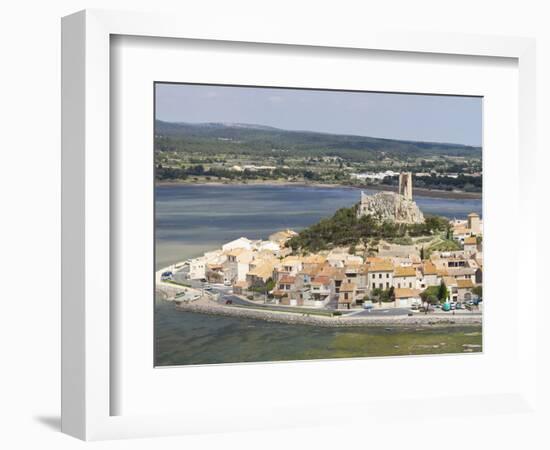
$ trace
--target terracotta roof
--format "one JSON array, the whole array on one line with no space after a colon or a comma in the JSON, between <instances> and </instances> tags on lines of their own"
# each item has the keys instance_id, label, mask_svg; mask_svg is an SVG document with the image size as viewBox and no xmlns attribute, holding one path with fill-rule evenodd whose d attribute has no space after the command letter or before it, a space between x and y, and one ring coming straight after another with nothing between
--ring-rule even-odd
<instances>
[{"instance_id":1,"label":"terracotta roof","mask_svg":"<svg viewBox=\"0 0 550 450\"><path fill-rule=\"evenodd\" d=\"M267 278L271 276L273 271L273 267L272 264L266 263L255 268L246 275L249 275L254 276L262 278Z\"/></svg>"},{"instance_id":2,"label":"terracotta roof","mask_svg":"<svg viewBox=\"0 0 550 450\"><path fill-rule=\"evenodd\" d=\"M326 276L318 275L320 276L317 276L313 279L311 284L317 284L326 285L330 284L330 278Z\"/></svg>"},{"instance_id":3,"label":"terracotta roof","mask_svg":"<svg viewBox=\"0 0 550 450\"><path fill-rule=\"evenodd\" d=\"M395 270L394 277L407 277L416 276L416 271L414 267L396 267Z\"/></svg>"},{"instance_id":4,"label":"terracotta roof","mask_svg":"<svg viewBox=\"0 0 550 450\"><path fill-rule=\"evenodd\" d=\"M368 270L370 272L382 272L393 271L394 269L393 264L389 261L383 261L381 262L371 263Z\"/></svg>"},{"instance_id":5,"label":"terracotta roof","mask_svg":"<svg viewBox=\"0 0 550 450\"><path fill-rule=\"evenodd\" d=\"M474 286L473 282L469 279L458 279L460 280L456 280L456 283L458 288L473 288Z\"/></svg>"},{"instance_id":6,"label":"terracotta roof","mask_svg":"<svg viewBox=\"0 0 550 450\"><path fill-rule=\"evenodd\" d=\"M286 257L281 261L283 265L287 265L300 263L302 262L302 258L298 256L292 255Z\"/></svg>"},{"instance_id":7,"label":"terracotta roof","mask_svg":"<svg viewBox=\"0 0 550 450\"><path fill-rule=\"evenodd\" d=\"M475 237L471 236L473 237L468 237L464 239L464 245L477 245L477 241L476 237Z\"/></svg>"},{"instance_id":8,"label":"terracotta roof","mask_svg":"<svg viewBox=\"0 0 550 450\"><path fill-rule=\"evenodd\" d=\"M233 284L233 287L244 288L248 287L248 283L246 281L242 280L238 281Z\"/></svg>"},{"instance_id":9,"label":"terracotta roof","mask_svg":"<svg viewBox=\"0 0 550 450\"><path fill-rule=\"evenodd\" d=\"M278 283L289 284L293 284L295 281L296 277L287 275L283 275L279 280Z\"/></svg>"},{"instance_id":10,"label":"terracotta roof","mask_svg":"<svg viewBox=\"0 0 550 450\"><path fill-rule=\"evenodd\" d=\"M385 260L384 258L378 257L367 257L366 259L368 263L373 263L384 262Z\"/></svg>"},{"instance_id":11,"label":"terracotta roof","mask_svg":"<svg viewBox=\"0 0 550 450\"><path fill-rule=\"evenodd\" d=\"M313 254L315 255L310 255L303 258L303 263L308 264L320 264L325 263L326 259L323 255Z\"/></svg>"},{"instance_id":12,"label":"terracotta roof","mask_svg":"<svg viewBox=\"0 0 550 450\"><path fill-rule=\"evenodd\" d=\"M452 267L447 269L447 275L450 276L471 276L475 274L476 270L476 269L468 267L464 267L452 268Z\"/></svg>"},{"instance_id":13,"label":"terracotta roof","mask_svg":"<svg viewBox=\"0 0 550 450\"><path fill-rule=\"evenodd\" d=\"M321 270L321 268L317 265L313 265L313 266L306 269L302 269L299 273L301 274L313 276L317 275Z\"/></svg>"},{"instance_id":14,"label":"terracotta roof","mask_svg":"<svg viewBox=\"0 0 550 450\"><path fill-rule=\"evenodd\" d=\"M420 290L407 288L397 288L393 291L395 292L395 297L397 298L401 298L418 297L420 293Z\"/></svg>"},{"instance_id":15,"label":"terracotta roof","mask_svg":"<svg viewBox=\"0 0 550 450\"><path fill-rule=\"evenodd\" d=\"M340 292L352 292L356 290L356 284L354 283L343 283L340 288Z\"/></svg>"},{"instance_id":16,"label":"terracotta roof","mask_svg":"<svg viewBox=\"0 0 550 450\"><path fill-rule=\"evenodd\" d=\"M469 214L468 213L468 217L479 217L479 215L477 213L473 212Z\"/></svg>"},{"instance_id":17,"label":"terracotta roof","mask_svg":"<svg viewBox=\"0 0 550 450\"><path fill-rule=\"evenodd\" d=\"M343 280L347 278L343 272L343 271L337 269L337 270L332 273L332 275L329 275L332 279L337 280Z\"/></svg>"},{"instance_id":18,"label":"terracotta roof","mask_svg":"<svg viewBox=\"0 0 550 450\"><path fill-rule=\"evenodd\" d=\"M430 261L425 261L423 264L423 271L424 275L437 275L437 270L435 265Z\"/></svg>"},{"instance_id":19,"label":"terracotta roof","mask_svg":"<svg viewBox=\"0 0 550 450\"><path fill-rule=\"evenodd\" d=\"M455 278L447 276L444 276L443 278L443 282L444 282L446 286L457 286L457 281Z\"/></svg>"}]
</instances>

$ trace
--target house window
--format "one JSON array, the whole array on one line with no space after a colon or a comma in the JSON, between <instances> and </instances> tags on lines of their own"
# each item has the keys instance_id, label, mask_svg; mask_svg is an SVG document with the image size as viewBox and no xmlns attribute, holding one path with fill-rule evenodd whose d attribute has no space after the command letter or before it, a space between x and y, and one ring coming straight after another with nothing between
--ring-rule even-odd
<instances>
[{"instance_id":1,"label":"house window","mask_svg":"<svg viewBox=\"0 0 550 450\"><path fill-rule=\"evenodd\" d=\"M345 293L344 296L344 297L347 301L348 297L348 293Z\"/></svg>"},{"instance_id":2,"label":"house window","mask_svg":"<svg viewBox=\"0 0 550 450\"><path fill-rule=\"evenodd\" d=\"M379 277L380 278L382 278L382 274L380 272Z\"/></svg>"},{"instance_id":3,"label":"house window","mask_svg":"<svg viewBox=\"0 0 550 450\"><path fill-rule=\"evenodd\" d=\"M377 274L372 274L372 279L375 279L376 275Z\"/></svg>"},{"instance_id":4,"label":"house window","mask_svg":"<svg viewBox=\"0 0 550 450\"><path fill-rule=\"evenodd\" d=\"M389 288L389 282L386 282L386 288Z\"/></svg>"},{"instance_id":5,"label":"house window","mask_svg":"<svg viewBox=\"0 0 550 450\"><path fill-rule=\"evenodd\" d=\"M401 288L401 283L398 283L398 288Z\"/></svg>"},{"instance_id":6,"label":"house window","mask_svg":"<svg viewBox=\"0 0 550 450\"><path fill-rule=\"evenodd\" d=\"M386 276L386 278L389 278L389 273L387 273Z\"/></svg>"}]
</instances>

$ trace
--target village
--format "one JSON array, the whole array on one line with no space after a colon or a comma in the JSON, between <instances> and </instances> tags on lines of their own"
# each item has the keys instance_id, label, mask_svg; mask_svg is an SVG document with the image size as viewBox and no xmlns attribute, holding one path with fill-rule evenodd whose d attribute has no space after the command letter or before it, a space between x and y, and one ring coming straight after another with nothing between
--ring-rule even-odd
<instances>
[{"instance_id":1,"label":"village","mask_svg":"<svg viewBox=\"0 0 550 450\"><path fill-rule=\"evenodd\" d=\"M426 252L425 242L418 241L408 245L380 241L375 252L365 252L360 249L340 248L305 254L294 252L286 243L298 234L289 229L273 233L264 240L253 240L241 237L225 244L220 248L170 268L165 268L157 274L157 286L161 283L194 288L195 296L184 297L186 302L198 299L197 288L201 295L210 294L213 286L218 286L216 297L217 302L231 308L238 298L240 306L269 305L273 311L283 307L285 311L332 311L339 315L359 311L365 314L379 309L431 313L464 309L479 311L482 298L483 258L483 224L479 214L472 212L464 219L450 220L451 239L456 243L456 250ZM402 174L399 193L384 193L373 196L362 194L357 214L369 214L384 201L383 213L390 211L393 220L423 221L424 217L412 199L412 182L410 175Z\"/></svg>"}]
</instances>

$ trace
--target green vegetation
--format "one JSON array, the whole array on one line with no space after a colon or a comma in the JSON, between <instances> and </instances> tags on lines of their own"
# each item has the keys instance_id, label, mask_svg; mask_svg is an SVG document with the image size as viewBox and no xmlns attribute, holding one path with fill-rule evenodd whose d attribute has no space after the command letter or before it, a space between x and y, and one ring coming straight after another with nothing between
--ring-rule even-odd
<instances>
[{"instance_id":1,"label":"green vegetation","mask_svg":"<svg viewBox=\"0 0 550 450\"><path fill-rule=\"evenodd\" d=\"M475 286L472 290L472 293L480 298L484 297L483 296L482 287L480 284L479 286Z\"/></svg>"},{"instance_id":2,"label":"green vegetation","mask_svg":"<svg viewBox=\"0 0 550 450\"><path fill-rule=\"evenodd\" d=\"M435 251L453 251L460 250L461 248L459 243L453 239L441 237L429 246L426 252L426 258L428 258L431 253Z\"/></svg>"},{"instance_id":3,"label":"green vegetation","mask_svg":"<svg viewBox=\"0 0 550 450\"><path fill-rule=\"evenodd\" d=\"M198 124L155 122L155 176L158 181L209 182L237 182L278 181L350 185L364 187L383 184L387 188L397 185L397 177L385 178L383 182L353 178L352 173L408 170L420 176L413 175L415 186L422 188L481 192L481 148L452 144L429 143L323 133L292 131L254 125ZM452 173L461 175L446 176Z\"/></svg>"},{"instance_id":4,"label":"green vegetation","mask_svg":"<svg viewBox=\"0 0 550 450\"><path fill-rule=\"evenodd\" d=\"M370 300L375 303L386 302L391 302L395 301L395 291L393 286L388 289L384 289L376 288L371 291L370 296Z\"/></svg>"},{"instance_id":5,"label":"green vegetation","mask_svg":"<svg viewBox=\"0 0 550 450\"><path fill-rule=\"evenodd\" d=\"M405 240L409 242L410 237L432 235L446 230L449 225L447 219L434 216L427 216L424 224L400 224L392 222L381 222L371 216L364 216L357 219L356 207L339 209L331 218L324 219L304 230L288 241L286 245L290 247L295 251L308 252L316 252L337 247L355 247L360 244L364 244L373 239L398 240Z\"/></svg>"},{"instance_id":6,"label":"green vegetation","mask_svg":"<svg viewBox=\"0 0 550 450\"><path fill-rule=\"evenodd\" d=\"M436 286L431 286L427 288L422 292L420 294L422 301L431 304L437 304L446 300L448 295L447 287L443 281L440 285Z\"/></svg>"},{"instance_id":7,"label":"green vegetation","mask_svg":"<svg viewBox=\"0 0 550 450\"><path fill-rule=\"evenodd\" d=\"M450 191L459 190L467 192L482 192L482 177L474 177L459 173L457 177L431 175L421 176L413 175L413 183L416 188L424 188ZM382 185L398 186L398 176L384 178ZM457 172L462 172L463 167L459 165L456 169ZM452 171L449 167L447 171Z\"/></svg>"},{"instance_id":8,"label":"green vegetation","mask_svg":"<svg viewBox=\"0 0 550 450\"><path fill-rule=\"evenodd\" d=\"M155 124L156 146L159 151L173 151L199 152L205 155L211 155L236 153L254 155L271 156L275 153L280 159L292 155L323 157L331 157L338 156L346 160L365 161L382 158L386 155L399 157L444 155L462 157L481 157L481 148L455 144L407 141L351 135L343 135L303 131L291 131L257 125L204 123L205 124L171 123L157 120Z\"/></svg>"}]
</instances>

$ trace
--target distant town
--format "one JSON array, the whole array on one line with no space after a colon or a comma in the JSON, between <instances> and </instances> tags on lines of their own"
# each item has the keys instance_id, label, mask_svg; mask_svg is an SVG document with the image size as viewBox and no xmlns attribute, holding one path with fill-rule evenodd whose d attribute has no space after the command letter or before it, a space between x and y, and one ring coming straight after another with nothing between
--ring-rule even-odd
<instances>
[{"instance_id":1,"label":"distant town","mask_svg":"<svg viewBox=\"0 0 550 450\"><path fill-rule=\"evenodd\" d=\"M155 175L158 182L199 183L291 183L350 186L397 191L399 172L412 172L416 191L425 194L431 191L438 191L438 195L451 194L468 198L480 198L482 189L482 171L481 148L454 144L415 142L357 136L335 135L323 133L290 131L250 124L231 124L207 123L201 124L157 122L155 130Z\"/></svg>"},{"instance_id":2,"label":"distant town","mask_svg":"<svg viewBox=\"0 0 550 450\"><path fill-rule=\"evenodd\" d=\"M386 174L398 179L398 192L382 192L372 195L361 193L351 219L361 227L388 224L406 234L398 239L360 239L348 247L339 245L329 246L324 243L322 249L313 251L305 246L307 231L299 233L289 229L279 231L261 240L240 237L200 256L162 269L157 272L157 290L165 299L173 301L182 309L213 314L239 315L262 319L289 322L300 316L299 324L309 322L322 325L343 324L387 323L390 316L394 322L410 323L419 319L433 323L480 323L482 307L483 251L483 220L474 211L465 219L440 220L437 228L425 228L428 221L413 200L413 178L410 171Z\"/></svg>"}]
</instances>

